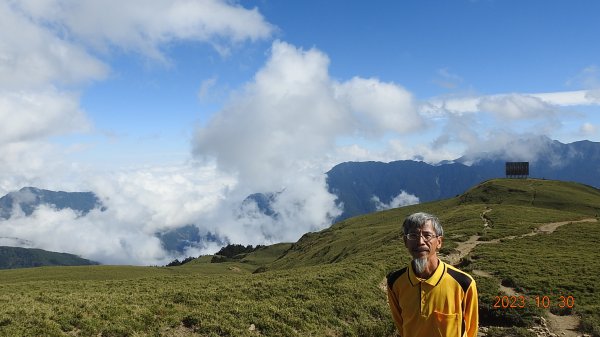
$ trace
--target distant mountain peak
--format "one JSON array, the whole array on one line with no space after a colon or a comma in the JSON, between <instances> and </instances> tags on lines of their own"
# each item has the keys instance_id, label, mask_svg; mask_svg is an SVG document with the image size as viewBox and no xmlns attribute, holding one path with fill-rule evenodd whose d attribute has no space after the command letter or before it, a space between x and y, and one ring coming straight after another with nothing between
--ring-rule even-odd
<instances>
[{"instance_id":1,"label":"distant mountain peak","mask_svg":"<svg viewBox=\"0 0 600 337\"><path fill-rule=\"evenodd\" d=\"M343 213L337 220L376 211L377 207L371 202L375 197L384 204L390 204L394 197L403 191L418 198L421 203L453 197L462 193L472 186L488 179L505 177L505 161L530 161L530 177L578 182L600 188L600 142L582 141L565 144L544 136L534 136L522 139L516 139L510 142L509 146L466 155L453 161L447 161L432 165L420 161L404 160L387 163L377 162L349 162L338 164L327 173L327 180L329 191L338 197L337 202L345 207Z\"/></svg>"},{"instance_id":2,"label":"distant mountain peak","mask_svg":"<svg viewBox=\"0 0 600 337\"><path fill-rule=\"evenodd\" d=\"M69 208L84 215L96 208L103 210L105 209L100 200L93 192L75 192L53 191L28 186L16 191L11 192L0 198L0 219L7 219L12 216L17 207L27 216L31 215L40 205L48 205L59 210Z\"/></svg>"}]
</instances>

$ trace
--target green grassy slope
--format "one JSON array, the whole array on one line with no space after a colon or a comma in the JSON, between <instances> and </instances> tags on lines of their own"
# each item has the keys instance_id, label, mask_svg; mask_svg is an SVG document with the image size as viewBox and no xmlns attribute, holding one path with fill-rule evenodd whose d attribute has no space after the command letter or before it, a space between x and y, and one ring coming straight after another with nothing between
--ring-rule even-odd
<instances>
[{"instance_id":1,"label":"green grassy slope","mask_svg":"<svg viewBox=\"0 0 600 337\"><path fill-rule=\"evenodd\" d=\"M600 211L600 191L583 185L543 180L500 180L486 182L453 199L389 210L346 220L318 233L307 233L296 243L269 246L249 254L238 262L212 263L205 257L178 267L117 267L107 266L36 268L25 270L0 271L0 336L357 336L391 336L394 329L387 308L384 277L390 271L404 266L410 261L401 241L401 222L406 215L416 211L426 211L439 215L446 232L443 253L450 253L459 243L476 234L485 240L525 234L544 223L595 218ZM576 299L575 312L582 315L585 328L598 336L600 292L594 280L597 268L595 245L600 239L599 222L564 225L553 233L513 239L477 246L463 265L466 270L477 269L487 272L492 277L476 277L480 290L480 304L486 320L531 324L530 316L541 312L533 307L515 310L490 310L501 281L530 295L571 294ZM483 227L483 216L491 225Z\"/></svg>"},{"instance_id":2,"label":"green grassy slope","mask_svg":"<svg viewBox=\"0 0 600 337\"><path fill-rule=\"evenodd\" d=\"M274 269L291 268L300 265L310 265L337 262L347 259L358 260L379 261L394 265L394 259L404 256L408 260L408 255L389 248L401 246L401 224L404 217L416 211L425 211L438 215L446 232L445 246L448 249L472 235L482 235L482 241L505 236L525 234L541 224L557 221L576 220L597 216L600 212L600 191L584 185L544 180L522 180L500 179L486 182L468 191L459 197L438 202L415 205L357 217L338 223L329 228L318 233L308 233L292 246L285 256L269 266ZM490 208L486 216L493 224L487 228L482 227L482 212Z\"/></svg>"},{"instance_id":3,"label":"green grassy slope","mask_svg":"<svg viewBox=\"0 0 600 337\"><path fill-rule=\"evenodd\" d=\"M10 247L0 246L0 269L26 268L30 267L51 266L67 266L90 265L96 265L96 262L81 258L75 255L64 253L51 252L39 249L35 249L15 247Z\"/></svg>"}]
</instances>

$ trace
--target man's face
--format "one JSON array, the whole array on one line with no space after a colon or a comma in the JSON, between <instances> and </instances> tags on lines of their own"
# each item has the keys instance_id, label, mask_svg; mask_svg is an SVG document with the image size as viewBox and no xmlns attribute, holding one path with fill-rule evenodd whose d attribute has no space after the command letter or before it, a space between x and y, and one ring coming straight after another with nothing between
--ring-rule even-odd
<instances>
[{"instance_id":1,"label":"man's face","mask_svg":"<svg viewBox=\"0 0 600 337\"><path fill-rule=\"evenodd\" d=\"M414 229L410 233L421 235L415 240L410 240L404 235L404 243L407 248L413 259L422 258L428 257L429 258L437 256L437 252L442 246L442 237L437 237L436 233L431 223L431 221L427 221L420 229ZM424 239L428 236L433 237L428 241Z\"/></svg>"}]
</instances>

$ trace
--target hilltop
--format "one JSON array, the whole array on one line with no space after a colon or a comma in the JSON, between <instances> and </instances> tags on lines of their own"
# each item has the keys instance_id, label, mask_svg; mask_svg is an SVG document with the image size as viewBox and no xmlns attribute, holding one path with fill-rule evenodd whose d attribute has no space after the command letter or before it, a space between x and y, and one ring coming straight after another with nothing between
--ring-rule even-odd
<instances>
[{"instance_id":1,"label":"hilltop","mask_svg":"<svg viewBox=\"0 0 600 337\"><path fill-rule=\"evenodd\" d=\"M530 334L527 327L539 325L539 316L552 314L581 316L581 328L595 336L600 336L600 291L595 272L600 266L595 249L600 237L600 190L582 184L532 179L523 180L495 179L480 184L453 198L378 212L347 219L319 232L305 234L298 242L262 247L249 253L236 255L235 261L211 263L212 257L206 256L177 267L122 267L101 266L37 268L0 272L0 296L7 304L0 309L0 334L28 336L151 336L391 336L394 328L387 308L384 277L388 272L405 266L410 258L403 248L399 224L405 216L418 210L439 215L446 233L442 259L453 260L464 270L474 274L479 289L481 324L490 327L487 336L501 336L504 332L521 337ZM523 308L494 308L496 296L509 296L508 290L527 297L527 306ZM575 301L574 308L559 308L560 296L571 296ZM551 303L547 309L535 305L535 296L547 297ZM508 332L491 326L512 326ZM476 241L467 252L463 247Z\"/></svg>"}]
</instances>

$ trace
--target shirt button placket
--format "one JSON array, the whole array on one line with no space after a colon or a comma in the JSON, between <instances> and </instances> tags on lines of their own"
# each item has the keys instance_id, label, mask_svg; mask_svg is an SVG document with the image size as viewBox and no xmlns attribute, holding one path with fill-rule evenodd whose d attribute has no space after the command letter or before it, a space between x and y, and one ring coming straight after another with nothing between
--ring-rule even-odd
<instances>
[{"instance_id":1,"label":"shirt button placket","mask_svg":"<svg viewBox=\"0 0 600 337\"><path fill-rule=\"evenodd\" d=\"M421 287L421 304L421 314L422 316L426 316L427 315L426 300L426 293L423 289L422 291L422 284Z\"/></svg>"}]
</instances>

